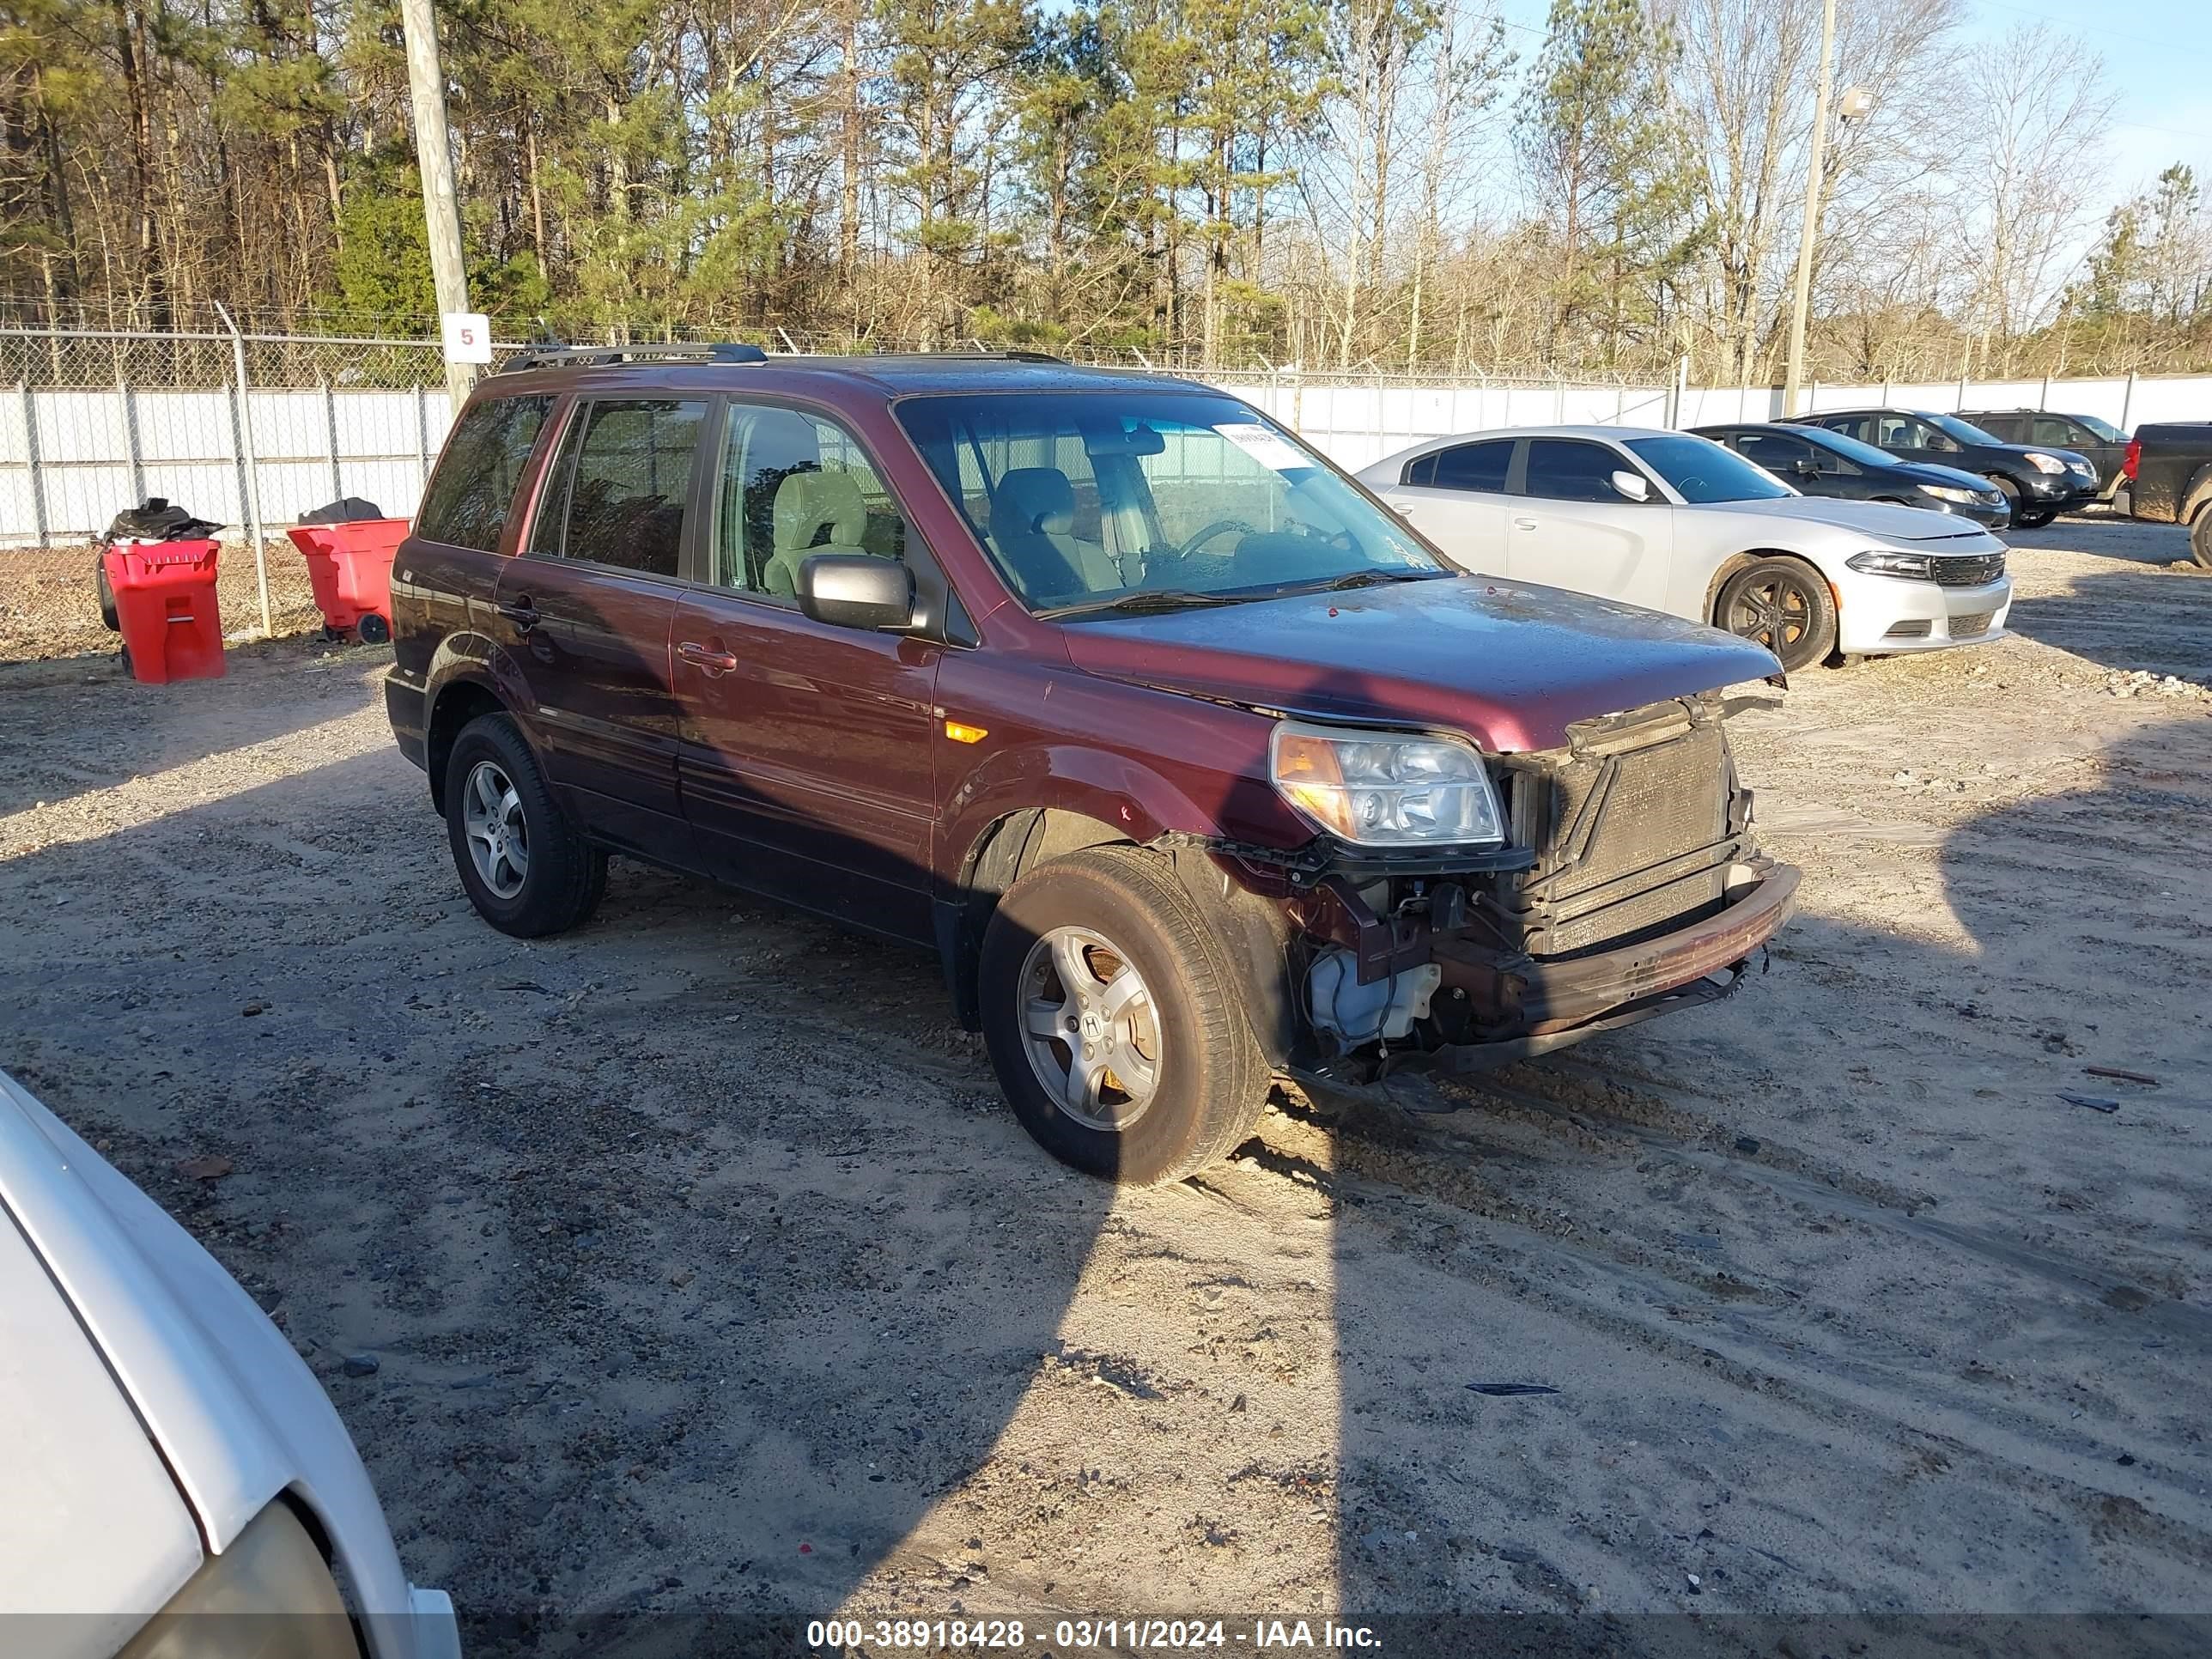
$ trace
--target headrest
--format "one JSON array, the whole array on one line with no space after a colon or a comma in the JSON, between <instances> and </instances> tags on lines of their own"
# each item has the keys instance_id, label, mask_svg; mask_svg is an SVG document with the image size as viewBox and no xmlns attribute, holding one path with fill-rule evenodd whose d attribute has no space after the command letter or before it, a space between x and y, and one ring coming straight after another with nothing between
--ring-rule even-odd
<instances>
[{"instance_id":1,"label":"headrest","mask_svg":"<svg viewBox=\"0 0 2212 1659\"><path fill-rule=\"evenodd\" d=\"M823 528L827 526L830 544L850 547L860 545L866 530L866 509L856 480L847 471L808 471L792 473L779 483L772 507L772 539L775 549L802 550L816 544Z\"/></svg>"},{"instance_id":2,"label":"headrest","mask_svg":"<svg viewBox=\"0 0 2212 1659\"><path fill-rule=\"evenodd\" d=\"M1073 487L1065 473L1054 467L1030 467L1010 470L1000 478L991 513L993 535L1043 533L1048 535L1070 533L1073 528L1074 501Z\"/></svg>"}]
</instances>

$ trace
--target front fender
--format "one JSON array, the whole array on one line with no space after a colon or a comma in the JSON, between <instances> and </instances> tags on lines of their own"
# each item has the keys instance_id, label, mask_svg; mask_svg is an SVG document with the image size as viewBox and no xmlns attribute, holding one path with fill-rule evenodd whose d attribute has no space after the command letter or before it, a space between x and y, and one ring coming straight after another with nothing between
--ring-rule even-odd
<instances>
[{"instance_id":1,"label":"front fender","mask_svg":"<svg viewBox=\"0 0 2212 1659\"><path fill-rule=\"evenodd\" d=\"M1220 834L1218 814L1206 808L1163 772L1129 755L1068 742L1045 741L1013 747L992 755L966 778L949 802L939 830L947 856L940 860L941 872L960 885L986 833L1000 818L1024 809L1053 808L1081 813L1112 827L1133 842L1145 843L1171 831L1206 836Z\"/></svg>"}]
</instances>

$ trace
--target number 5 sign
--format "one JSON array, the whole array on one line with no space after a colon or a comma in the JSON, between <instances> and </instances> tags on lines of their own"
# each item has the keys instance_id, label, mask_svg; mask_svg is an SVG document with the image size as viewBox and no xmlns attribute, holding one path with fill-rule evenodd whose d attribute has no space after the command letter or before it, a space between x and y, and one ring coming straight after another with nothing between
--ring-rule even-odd
<instances>
[{"instance_id":1,"label":"number 5 sign","mask_svg":"<svg viewBox=\"0 0 2212 1659\"><path fill-rule=\"evenodd\" d=\"M491 331L488 318L483 313L446 313L441 317L444 360L449 363L488 364L492 361Z\"/></svg>"}]
</instances>

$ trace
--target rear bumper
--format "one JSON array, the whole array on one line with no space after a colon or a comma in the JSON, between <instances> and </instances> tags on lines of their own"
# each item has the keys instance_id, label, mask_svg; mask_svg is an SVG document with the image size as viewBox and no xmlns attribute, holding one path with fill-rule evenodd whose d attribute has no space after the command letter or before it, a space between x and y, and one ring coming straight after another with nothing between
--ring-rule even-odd
<instances>
[{"instance_id":1,"label":"rear bumper","mask_svg":"<svg viewBox=\"0 0 2212 1659\"><path fill-rule=\"evenodd\" d=\"M383 682L387 715L398 748L404 757L419 769L427 769L427 732L428 700L426 689L396 665L386 672Z\"/></svg>"}]
</instances>

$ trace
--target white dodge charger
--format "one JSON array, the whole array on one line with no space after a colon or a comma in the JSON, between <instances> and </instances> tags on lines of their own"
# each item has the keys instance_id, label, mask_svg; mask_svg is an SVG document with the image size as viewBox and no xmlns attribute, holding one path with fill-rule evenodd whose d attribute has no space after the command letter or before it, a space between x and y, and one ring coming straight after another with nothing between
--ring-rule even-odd
<instances>
[{"instance_id":1,"label":"white dodge charger","mask_svg":"<svg viewBox=\"0 0 2212 1659\"><path fill-rule=\"evenodd\" d=\"M1471 434L1427 441L1362 469L1358 477L1455 562L1473 571L1586 592L1716 624L1765 645L1790 672L1831 659L1932 649L2000 638L2011 600L2004 544L1965 519L1912 507L1805 496L1765 470L1715 442L1683 432L1610 426L1563 426Z\"/></svg>"},{"instance_id":2,"label":"white dodge charger","mask_svg":"<svg viewBox=\"0 0 2212 1659\"><path fill-rule=\"evenodd\" d=\"M459 1636L448 1597L408 1583L368 1477L334 1408L298 1354L241 1287L154 1203L5 1074L0 1073L0 1652L14 1659L459 1659Z\"/></svg>"}]
</instances>

